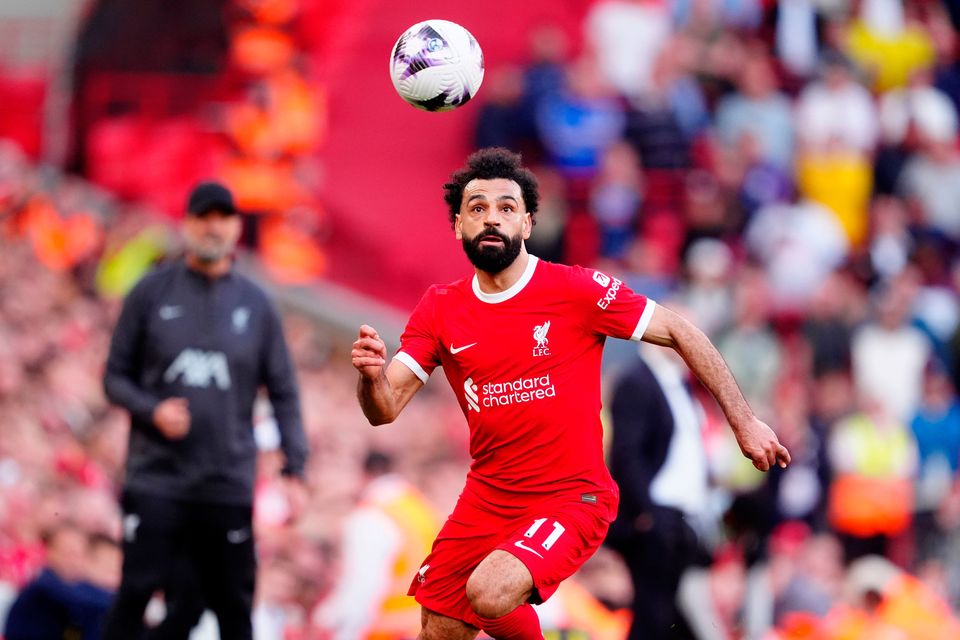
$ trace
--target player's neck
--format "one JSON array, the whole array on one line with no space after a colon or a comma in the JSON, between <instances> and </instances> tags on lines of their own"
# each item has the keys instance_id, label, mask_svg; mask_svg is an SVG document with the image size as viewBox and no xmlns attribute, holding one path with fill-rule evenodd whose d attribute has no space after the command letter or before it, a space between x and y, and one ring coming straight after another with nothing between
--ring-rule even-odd
<instances>
[{"instance_id":1,"label":"player's neck","mask_svg":"<svg viewBox=\"0 0 960 640\"><path fill-rule=\"evenodd\" d=\"M491 274L476 268L477 279L480 289L483 293L492 294L499 293L508 289L519 281L526 269L530 256L524 247L510 266L496 274Z\"/></svg>"}]
</instances>

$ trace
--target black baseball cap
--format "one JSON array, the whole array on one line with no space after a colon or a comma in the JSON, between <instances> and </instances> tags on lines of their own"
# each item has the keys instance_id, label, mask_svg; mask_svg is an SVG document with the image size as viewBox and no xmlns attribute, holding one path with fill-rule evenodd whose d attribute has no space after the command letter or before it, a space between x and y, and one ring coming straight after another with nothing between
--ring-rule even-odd
<instances>
[{"instance_id":1,"label":"black baseball cap","mask_svg":"<svg viewBox=\"0 0 960 640\"><path fill-rule=\"evenodd\" d=\"M187 206L187 213L191 215L202 216L214 210L220 211L226 214L234 214L238 213L231 191L223 185L217 182L204 182L197 185L189 195Z\"/></svg>"}]
</instances>

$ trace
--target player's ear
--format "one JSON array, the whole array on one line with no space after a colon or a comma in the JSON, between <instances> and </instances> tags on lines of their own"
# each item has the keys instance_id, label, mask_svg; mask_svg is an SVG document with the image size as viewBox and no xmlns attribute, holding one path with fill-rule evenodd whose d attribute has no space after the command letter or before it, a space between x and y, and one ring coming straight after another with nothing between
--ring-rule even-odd
<instances>
[{"instance_id":1,"label":"player's ear","mask_svg":"<svg viewBox=\"0 0 960 640\"><path fill-rule=\"evenodd\" d=\"M455 239L458 240L462 240L461 218L461 214L456 214L454 223Z\"/></svg>"},{"instance_id":2,"label":"player's ear","mask_svg":"<svg viewBox=\"0 0 960 640\"><path fill-rule=\"evenodd\" d=\"M532 218L532 214L528 212L524 214L523 228L522 231L522 238L525 240L529 238L532 232L533 223Z\"/></svg>"}]
</instances>

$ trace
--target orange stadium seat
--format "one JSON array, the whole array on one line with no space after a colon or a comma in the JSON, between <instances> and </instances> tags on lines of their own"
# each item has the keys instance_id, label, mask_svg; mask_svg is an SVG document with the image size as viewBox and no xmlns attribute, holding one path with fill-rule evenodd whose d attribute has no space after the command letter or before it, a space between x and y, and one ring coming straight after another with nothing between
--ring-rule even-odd
<instances>
[{"instance_id":1,"label":"orange stadium seat","mask_svg":"<svg viewBox=\"0 0 960 640\"><path fill-rule=\"evenodd\" d=\"M310 194L297 181L288 162L262 160L250 158L235 158L225 164L220 173L223 180L233 191L238 205L241 210L252 212L283 212L310 199Z\"/></svg>"},{"instance_id":2,"label":"orange stadium seat","mask_svg":"<svg viewBox=\"0 0 960 640\"><path fill-rule=\"evenodd\" d=\"M79 212L63 218L52 203L44 197L34 197L27 205L22 222L24 232L31 242L36 256L43 265L54 271L66 271L77 265L82 259L92 256L102 243L102 230L94 215L84 212Z\"/></svg>"},{"instance_id":3,"label":"orange stadium seat","mask_svg":"<svg viewBox=\"0 0 960 640\"><path fill-rule=\"evenodd\" d=\"M282 31L273 27L253 26L247 26L238 30L232 37L231 50L231 60L239 68L249 73L259 74L266 73L288 66L292 61L297 49L291 37Z\"/></svg>"},{"instance_id":4,"label":"orange stadium seat","mask_svg":"<svg viewBox=\"0 0 960 640\"><path fill-rule=\"evenodd\" d=\"M280 282L288 284L303 284L308 283L323 275L327 265L327 258L315 239L280 216L273 216L263 221L260 230L260 256L272 277Z\"/></svg>"}]
</instances>

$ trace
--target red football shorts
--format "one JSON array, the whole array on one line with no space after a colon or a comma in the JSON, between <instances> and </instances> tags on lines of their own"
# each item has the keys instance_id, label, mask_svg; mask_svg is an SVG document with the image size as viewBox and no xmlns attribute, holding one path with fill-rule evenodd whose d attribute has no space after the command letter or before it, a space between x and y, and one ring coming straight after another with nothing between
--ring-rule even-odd
<instances>
[{"instance_id":1,"label":"red football shorts","mask_svg":"<svg viewBox=\"0 0 960 640\"><path fill-rule=\"evenodd\" d=\"M533 578L534 590L530 600L534 605L545 601L556 591L560 582L572 575L596 550L603 541L610 523L616 512L617 497L610 491L599 491L563 501L539 503L518 515L504 516L465 501L463 496L439 533L430 553L424 561L408 592L424 607L436 613L460 620L479 628L481 624L466 598L466 582L481 561L495 549L502 549L517 557L527 568Z\"/></svg>"}]
</instances>

